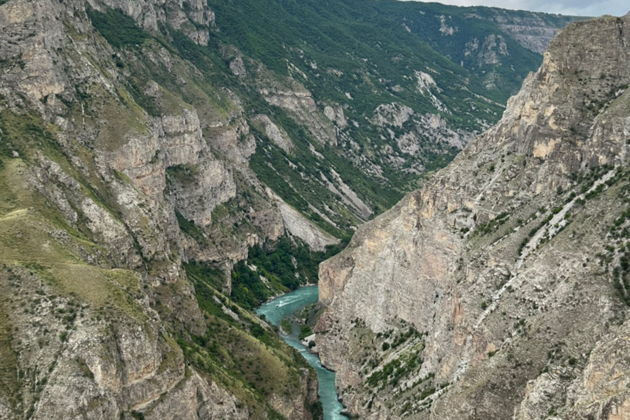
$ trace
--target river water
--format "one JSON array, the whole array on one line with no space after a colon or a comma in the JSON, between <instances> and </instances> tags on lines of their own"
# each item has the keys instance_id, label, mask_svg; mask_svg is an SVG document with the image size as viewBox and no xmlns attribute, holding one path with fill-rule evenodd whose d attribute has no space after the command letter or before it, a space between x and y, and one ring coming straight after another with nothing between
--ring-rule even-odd
<instances>
[{"instance_id":1,"label":"river water","mask_svg":"<svg viewBox=\"0 0 630 420\"><path fill-rule=\"evenodd\" d=\"M308 351L306 347L301 344L298 338L297 327L290 335L282 334L283 340L289 345L299 351L309 365L315 369L318 378L319 388L319 397L323 407L324 420L345 420L349 419L345 415L341 414L343 407L339 401L337 396L335 384L335 373L323 367L318 357ZM267 321L278 327L283 319L299 311L304 307L317 301L318 297L318 291L317 286L307 286L278 297L260 306L255 312L259 315L264 315Z\"/></svg>"}]
</instances>

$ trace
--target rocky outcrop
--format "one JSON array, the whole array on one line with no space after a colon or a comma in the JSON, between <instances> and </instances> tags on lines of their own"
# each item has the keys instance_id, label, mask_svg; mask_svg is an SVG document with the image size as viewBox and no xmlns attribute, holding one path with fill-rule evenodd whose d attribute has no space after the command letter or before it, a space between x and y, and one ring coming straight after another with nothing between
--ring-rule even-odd
<instances>
[{"instance_id":1,"label":"rocky outcrop","mask_svg":"<svg viewBox=\"0 0 630 420\"><path fill-rule=\"evenodd\" d=\"M214 13L202 0L161 0L157 1L147 0L136 2L129 2L117 0L92 0L87 3L98 10L104 7L121 10L128 16L134 19L141 27L151 31L158 32L160 24L167 24L176 29L181 30L194 42L201 45L207 45L211 28L213 27L215 19Z\"/></svg>"},{"instance_id":2,"label":"rocky outcrop","mask_svg":"<svg viewBox=\"0 0 630 420\"><path fill-rule=\"evenodd\" d=\"M303 216L296 210L286 203L272 192L268 192L275 200L282 216L285 228L290 235L300 239L312 249L319 251L324 251L326 246L338 244L340 241L322 230Z\"/></svg>"},{"instance_id":3,"label":"rocky outcrop","mask_svg":"<svg viewBox=\"0 0 630 420\"><path fill-rule=\"evenodd\" d=\"M0 37L0 130L2 142L0 157L0 285L6 292L0 300L0 418L60 418L265 418L272 416L311 418L307 408L316 398L311 389L314 376L270 330L223 295L220 285L194 284L183 267L190 259L227 268L247 255L248 248L286 234L281 210L246 164L257 147L238 97L227 89L209 94L201 88L200 71L171 47L153 40L138 48L134 43L168 28L182 33L185 45L206 46L215 16L204 1L93 2L12 0L0 3L0 23L5 31ZM240 357L250 357L273 362L274 371L262 375L275 385L265 390ZM95 17L118 20L117 34L96 29ZM245 190L252 198L227 210L228 205L242 199ZM227 304L233 317L219 315ZM253 335L266 336L264 345ZM212 340L225 333L219 344Z\"/></svg>"},{"instance_id":4,"label":"rocky outcrop","mask_svg":"<svg viewBox=\"0 0 630 420\"><path fill-rule=\"evenodd\" d=\"M394 167L400 167L403 171L411 173L423 173L426 169L421 161L409 162L399 156L391 145L395 144L402 155L407 157L414 156L419 158L429 150L437 151L444 148L461 149L474 136L471 132L464 130L453 130L440 115L431 113L423 114L415 114L412 109L402 104L394 103L381 105L375 109L373 119L374 124L381 129L381 137L390 141L383 148L383 154L387 156L388 163ZM438 108L445 110L444 106L436 96L432 93L431 88L439 92L439 89L431 77L427 73L415 72L418 79L418 88L423 95L429 95Z\"/></svg>"},{"instance_id":5,"label":"rocky outcrop","mask_svg":"<svg viewBox=\"0 0 630 420\"><path fill-rule=\"evenodd\" d=\"M558 31L571 21L576 20L575 17L552 15L543 13L529 14L522 14L519 16L510 15L507 10L495 9L491 9L492 13L492 20L499 25L502 30L509 34L524 47L536 53L543 54L545 50Z\"/></svg>"},{"instance_id":6,"label":"rocky outcrop","mask_svg":"<svg viewBox=\"0 0 630 420\"><path fill-rule=\"evenodd\" d=\"M266 136L285 152L290 153L293 147L293 145L287 133L282 129L275 124L268 116L264 115L258 115L253 118L253 123L261 126L262 130Z\"/></svg>"},{"instance_id":7,"label":"rocky outcrop","mask_svg":"<svg viewBox=\"0 0 630 420\"><path fill-rule=\"evenodd\" d=\"M324 364L335 370L343 401L350 411L368 419L401 418L509 418L530 419L556 415L561 418L623 418L629 405L625 384L629 377L621 343L627 341L627 248L629 191L628 150L630 90L628 17L606 18L572 24L552 41L539 70L527 78L520 93L511 99L501 122L476 139L447 167L389 211L360 228L345 251L320 266L320 300L326 308L317 325L317 345Z\"/></svg>"},{"instance_id":8,"label":"rocky outcrop","mask_svg":"<svg viewBox=\"0 0 630 420\"><path fill-rule=\"evenodd\" d=\"M337 138L334 127L318 108L310 92L300 85L295 83L291 90L286 90L281 87L266 87L261 89L260 92L268 103L281 108L291 113L296 119L299 122L307 128L315 140L333 145L337 145Z\"/></svg>"}]
</instances>

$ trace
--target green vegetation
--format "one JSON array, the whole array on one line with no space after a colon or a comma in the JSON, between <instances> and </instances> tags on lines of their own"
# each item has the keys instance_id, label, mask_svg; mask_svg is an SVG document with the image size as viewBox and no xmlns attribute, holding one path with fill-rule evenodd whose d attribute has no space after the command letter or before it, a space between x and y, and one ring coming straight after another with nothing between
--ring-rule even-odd
<instances>
[{"instance_id":1,"label":"green vegetation","mask_svg":"<svg viewBox=\"0 0 630 420\"><path fill-rule=\"evenodd\" d=\"M249 268L245 262L241 261L234 266L232 274L232 289L231 298L236 302L249 309L253 309L261 304L269 297L290 291L290 289L283 285L281 281L275 276L265 277L266 281L261 278L265 274L259 274L255 271Z\"/></svg>"},{"instance_id":2,"label":"green vegetation","mask_svg":"<svg viewBox=\"0 0 630 420\"><path fill-rule=\"evenodd\" d=\"M472 234L480 235L484 235L492 232L496 230L508 220L510 216L508 212L502 212L496 216L496 217L485 223L478 225Z\"/></svg>"},{"instance_id":3,"label":"green vegetation","mask_svg":"<svg viewBox=\"0 0 630 420\"><path fill-rule=\"evenodd\" d=\"M132 418L136 419L137 420L144 420L145 417L144 417L143 413L135 411L132 411L131 414Z\"/></svg>"},{"instance_id":4,"label":"green vegetation","mask_svg":"<svg viewBox=\"0 0 630 420\"><path fill-rule=\"evenodd\" d=\"M166 168L166 172L167 180L172 183L175 182L182 184L189 184L193 182L197 174L197 169L195 166L186 164L176 165Z\"/></svg>"},{"instance_id":5,"label":"green vegetation","mask_svg":"<svg viewBox=\"0 0 630 420\"><path fill-rule=\"evenodd\" d=\"M191 262L183 264L188 277L194 284L207 283L212 288L218 290L223 290L226 280L226 276L224 272L208 263L202 262Z\"/></svg>"},{"instance_id":6,"label":"green vegetation","mask_svg":"<svg viewBox=\"0 0 630 420\"><path fill-rule=\"evenodd\" d=\"M314 374L299 355L281 341L277 334L266 328L252 314L238 306L230 299L217 290L217 286L222 287L223 272L205 264L192 263L186 265L189 280L194 284L197 301L205 316L207 327L206 332L201 335L182 334L176 342L183 350L187 361L200 371L210 374L213 379L229 390L249 407L251 417L265 417L264 413L271 418L283 418L271 408L268 401L275 395L289 399L294 398L296 390L304 376L305 367L310 375ZM317 413L317 405L310 408Z\"/></svg>"},{"instance_id":7,"label":"green vegetation","mask_svg":"<svg viewBox=\"0 0 630 420\"><path fill-rule=\"evenodd\" d=\"M103 13L88 7L86 12L95 28L113 47L118 48L140 45L149 37L142 29L138 27L133 19L123 13L119 10L109 8Z\"/></svg>"},{"instance_id":8,"label":"green vegetation","mask_svg":"<svg viewBox=\"0 0 630 420\"><path fill-rule=\"evenodd\" d=\"M307 337L313 334L313 332L310 326L306 325L301 325L300 327L299 338L301 340L303 340Z\"/></svg>"},{"instance_id":9,"label":"green vegetation","mask_svg":"<svg viewBox=\"0 0 630 420\"><path fill-rule=\"evenodd\" d=\"M415 372L419 369L423 362L420 356L422 346L410 350L406 350L403 356L393 360L384 365L383 368L375 371L368 377L366 382L369 387L382 389L386 386L395 387L400 381L402 379L410 374Z\"/></svg>"},{"instance_id":10,"label":"green vegetation","mask_svg":"<svg viewBox=\"0 0 630 420\"><path fill-rule=\"evenodd\" d=\"M180 212L176 210L175 212L179 227L180 227L181 231L197 241L200 245L205 245L209 242L203 230L199 227L192 221L185 218Z\"/></svg>"},{"instance_id":11,"label":"green vegetation","mask_svg":"<svg viewBox=\"0 0 630 420\"><path fill-rule=\"evenodd\" d=\"M247 260L237 263L234 267L232 273L232 299L239 304L247 308L252 309L258 306L272 296L292 290L308 283L317 283L317 272L319 263L339 251L340 246L330 247L324 252L311 251L307 246L296 240L283 236L277 241L266 246L257 246L250 249Z\"/></svg>"},{"instance_id":12,"label":"green vegetation","mask_svg":"<svg viewBox=\"0 0 630 420\"><path fill-rule=\"evenodd\" d=\"M368 386L377 390L382 390L388 387L396 387L402 379L407 378L418 372L423 363L422 354L424 347L423 334L418 332L416 329L409 325L405 330L389 330L376 335L376 340L384 340L380 346L380 350L386 353L381 357L387 360L392 353L397 351L396 357L385 364L381 367L377 367L381 362L373 358L368 364L368 368L373 369L367 377L366 383ZM425 386L424 381L420 381L414 385L414 387L420 385ZM357 324L357 327L361 328L361 326Z\"/></svg>"}]
</instances>

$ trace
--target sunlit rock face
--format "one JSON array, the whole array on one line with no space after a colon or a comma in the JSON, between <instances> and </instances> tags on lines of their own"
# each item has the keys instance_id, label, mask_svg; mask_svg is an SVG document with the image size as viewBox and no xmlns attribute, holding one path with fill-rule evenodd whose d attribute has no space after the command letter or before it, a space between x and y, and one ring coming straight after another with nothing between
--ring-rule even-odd
<instances>
[{"instance_id":1,"label":"sunlit rock face","mask_svg":"<svg viewBox=\"0 0 630 420\"><path fill-rule=\"evenodd\" d=\"M455 160L390 210L360 228L345 251L320 265L320 301L326 307L317 327L317 344L323 363L336 371L343 401L350 411L368 419L405 418L503 418L536 419L545 417L615 419L627 417L630 404L627 359L622 350L630 332L628 320L628 207L630 203L630 179L628 169L628 140L630 133L630 34L630 15L622 18L607 17L569 25L550 43L541 68L526 79L520 92L511 99L501 121L471 142Z\"/></svg>"}]
</instances>

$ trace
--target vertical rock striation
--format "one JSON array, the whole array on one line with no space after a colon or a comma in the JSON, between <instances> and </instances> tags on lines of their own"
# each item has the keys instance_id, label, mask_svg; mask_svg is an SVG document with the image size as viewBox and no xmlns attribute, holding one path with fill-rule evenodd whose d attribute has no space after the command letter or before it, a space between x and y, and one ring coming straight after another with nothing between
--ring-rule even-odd
<instances>
[{"instance_id":1,"label":"vertical rock striation","mask_svg":"<svg viewBox=\"0 0 630 420\"><path fill-rule=\"evenodd\" d=\"M324 363L336 371L343 401L350 411L368 419L403 418L505 418L534 419L547 417L620 419L630 415L629 370L623 350L628 340L628 239L630 192L630 174L628 170L628 139L630 135L630 14L622 18L607 17L572 24L553 40L538 71L526 79L520 92L511 99L501 121L469 144L453 162L387 212L360 228L345 251L320 265L320 299L326 308L317 325L317 345Z\"/></svg>"},{"instance_id":2,"label":"vertical rock striation","mask_svg":"<svg viewBox=\"0 0 630 420\"><path fill-rule=\"evenodd\" d=\"M165 26L184 35L182 42L201 47L207 43L215 21L213 11L202 1L41 1L15 0L0 3L0 168L0 402L0 418L60 418L233 419L278 417L311 418L310 406L316 401L313 371L263 323L222 295L219 285L193 284L183 267L191 259L231 264L246 257L248 247L281 236L286 231L281 211L246 164L255 147L239 100L230 91L212 92L198 70L163 40L137 46L152 33L157 37ZM214 220L216 208L236 198L245 189L253 195L245 211L236 212L239 222L248 218L247 232L227 245L220 240L234 237ZM323 234L313 225L308 235ZM267 366L253 372L251 364ZM100 21L103 37L94 29ZM111 32L112 21L119 25Z\"/></svg>"}]
</instances>

